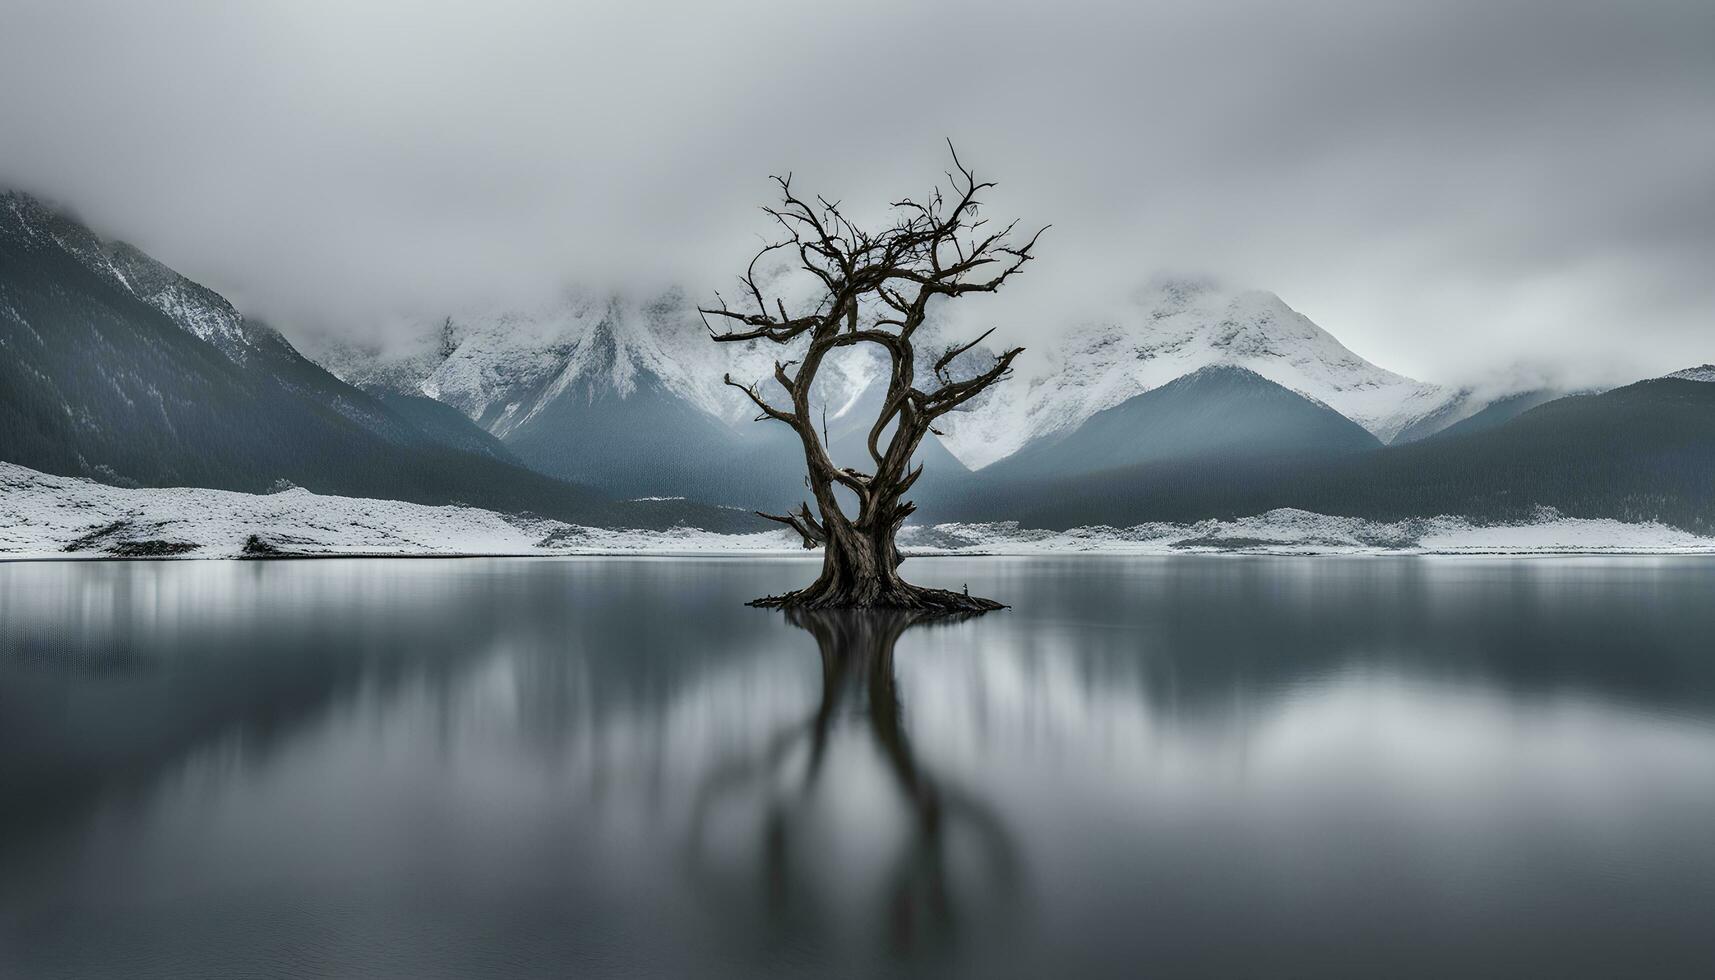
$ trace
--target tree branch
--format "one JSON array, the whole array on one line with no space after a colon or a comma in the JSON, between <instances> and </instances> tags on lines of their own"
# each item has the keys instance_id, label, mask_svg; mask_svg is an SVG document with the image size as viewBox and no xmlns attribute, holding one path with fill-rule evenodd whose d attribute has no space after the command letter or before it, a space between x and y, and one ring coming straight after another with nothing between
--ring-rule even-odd
<instances>
[{"instance_id":1,"label":"tree branch","mask_svg":"<svg viewBox=\"0 0 1715 980\"><path fill-rule=\"evenodd\" d=\"M798 511L783 515L776 515L756 510L757 516L789 526L803 538L803 548L810 549L820 546L826 542L827 538L826 530L814 517L807 502L802 502Z\"/></svg>"},{"instance_id":2,"label":"tree branch","mask_svg":"<svg viewBox=\"0 0 1715 980\"><path fill-rule=\"evenodd\" d=\"M794 413L782 411L774 407L764 400L754 385L742 384L733 380L729 373L723 376L723 384L741 390L764 414L758 417L758 422L766 418L772 418L796 426L798 422L798 416Z\"/></svg>"},{"instance_id":3,"label":"tree branch","mask_svg":"<svg viewBox=\"0 0 1715 980\"><path fill-rule=\"evenodd\" d=\"M780 191L777 202L762 209L785 235L763 243L740 278L754 312L734 310L716 293L718 306L699 310L712 339L718 342L768 341L786 346L807 338L808 344L775 362L773 378L792 400L789 412L769 404L756 384L725 383L742 391L766 418L793 425L803 445L812 499L786 515L760 515L798 531L808 548L827 543L830 533L844 541L852 528L894 530L915 508L902 497L920 479L924 467L912 459L937 419L1006 377L1022 348L1003 350L988 369L960 381L953 378L954 363L987 341L994 331L939 351L930 369L937 387L926 393L913 386L917 351L913 340L935 298L996 291L1034 258L1034 249L1046 227L1019 242L1016 222L990 224L981 199L995 184L977 177L948 143L953 167L925 198L894 200L890 219L874 231L861 228L838 199L797 193L790 173L772 178ZM828 438L810 423L816 377L825 357L839 348L866 343L882 347L891 362L891 374L878 417L868 431L867 448L875 466L872 475L837 466L828 452ZM800 267L822 287L813 308L794 317L779 297L766 295L758 276L770 253L795 250ZM844 515L834 492L840 485L858 495L858 517Z\"/></svg>"},{"instance_id":4,"label":"tree branch","mask_svg":"<svg viewBox=\"0 0 1715 980\"><path fill-rule=\"evenodd\" d=\"M968 343L957 347L949 347L935 363L933 367L933 373L939 378L946 380L944 376L946 369L955 359L978 345L995 331L992 327Z\"/></svg>"},{"instance_id":5,"label":"tree branch","mask_svg":"<svg viewBox=\"0 0 1715 980\"><path fill-rule=\"evenodd\" d=\"M974 397L982 391L1007 375L1015 358L1023 352L1024 348L1014 348L1005 351L996 357L994 365L989 369L974 377L963 381L947 383L941 388L924 396L921 407L924 414L931 419L942 415Z\"/></svg>"}]
</instances>

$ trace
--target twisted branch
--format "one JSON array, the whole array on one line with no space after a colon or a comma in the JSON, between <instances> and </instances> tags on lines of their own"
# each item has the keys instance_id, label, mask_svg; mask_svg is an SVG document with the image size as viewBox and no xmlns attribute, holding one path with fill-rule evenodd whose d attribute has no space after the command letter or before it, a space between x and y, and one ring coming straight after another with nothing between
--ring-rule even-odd
<instances>
[{"instance_id":1,"label":"twisted branch","mask_svg":"<svg viewBox=\"0 0 1715 980\"><path fill-rule=\"evenodd\" d=\"M822 546L827 540L826 530L814 517L807 502L802 502L798 511L790 512L786 515L776 515L756 510L757 516L787 525L797 532L803 539L803 548L810 549Z\"/></svg>"},{"instance_id":2,"label":"twisted branch","mask_svg":"<svg viewBox=\"0 0 1715 980\"><path fill-rule=\"evenodd\" d=\"M916 350L912 338L926 320L931 300L997 290L1034 258L1034 249L1046 226L1023 240L1015 238L1016 220L992 229L981 213L981 197L995 186L964 165L949 141L954 170L923 200L893 201L893 222L875 232L857 226L837 200L797 194L790 174L774 177L781 203L762 209L786 236L763 244L739 279L754 311L733 309L717 294L718 305L699 309L713 341L722 342L765 340L784 345L809 340L800 358L775 364L774 378L793 400L790 411L770 405L754 384L723 381L744 392L765 418L790 424L803 441L811 486L822 515L817 523L807 502L789 515L761 515L799 530L809 548L828 539L830 522L848 521L827 489L837 483L858 495L859 515L848 523L855 528L896 527L913 506L900 498L922 475L911 459L935 420L1006 377L1022 348L1010 348L995 356L993 365L969 378L955 379L951 372L954 361L983 344L993 330L943 350L932 365L933 391L914 388ZM835 467L811 419L810 401L817 370L829 351L859 344L874 344L888 353L893 370L880 415L869 431L868 448L876 467L873 475ZM823 286L811 309L794 314L782 299L765 295L757 270L767 255L795 252L800 268ZM884 446L882 436L891 424L894 430Z\"/></svg>"}]
</instances>

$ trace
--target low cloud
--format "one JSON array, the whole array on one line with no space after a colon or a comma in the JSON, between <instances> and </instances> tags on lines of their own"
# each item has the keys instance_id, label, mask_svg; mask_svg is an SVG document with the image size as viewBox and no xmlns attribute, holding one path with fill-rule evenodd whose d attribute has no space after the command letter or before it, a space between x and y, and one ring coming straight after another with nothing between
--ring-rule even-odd
<instances>
[{"instance_id":1,"label":"low cloud","mask_svg":"<svg viewBox=\"0 0 1715 980\"><path fill-rule=\"evenodd\" d=\"M769 198L768 174L792 169L805 187L860 205L920 192L945 168L945 137L999 187L992 212L1054 226L1018 287L968 312L1028 341L1115 305L1159 268L1202 270L1276 292L1372 361L1435 381L1487 378L1521 363L1574 380L1617 380L1715 359L1715 58L1715 6L1704 2L1173 3L711 4L690 3L56 3L15 3L0 38L0 180L56 198L284 328L372 336L403 313L529 303L569 282L647 285L674 280L699 293L728 285L768 226L754 207Z\"/></svg>"}]
</instances>

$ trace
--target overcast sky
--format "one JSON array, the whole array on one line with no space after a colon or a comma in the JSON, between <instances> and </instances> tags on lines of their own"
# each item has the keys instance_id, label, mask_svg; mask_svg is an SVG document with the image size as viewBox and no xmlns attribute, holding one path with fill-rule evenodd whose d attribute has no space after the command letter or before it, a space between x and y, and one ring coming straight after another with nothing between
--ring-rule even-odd
<instances>
[{"instance_id":1,"label":"overcast sky","mask_svg":"<svg viewBox=\"0 0 1715 980\"><path fill-rule=\"evenodd\" d=\"M1461 381L1526 363L1596 381L1715 361L1715 3L1703 0L1164 3L561 3L0 1L0 181L51 196L285 329L371 331L391 313L519 302L565 283L680 280L697 293L725 286L763 232L767 174L792 169L803 187L856 203L920 192L945 167L943 136L999 186L990 213L1054 225L1027 277L980 314L1023 340L1102 308L1162 269L1211 273L1231 283L1273 290L1370 360L1428 380Z\"/></svg>"}]
</instances>

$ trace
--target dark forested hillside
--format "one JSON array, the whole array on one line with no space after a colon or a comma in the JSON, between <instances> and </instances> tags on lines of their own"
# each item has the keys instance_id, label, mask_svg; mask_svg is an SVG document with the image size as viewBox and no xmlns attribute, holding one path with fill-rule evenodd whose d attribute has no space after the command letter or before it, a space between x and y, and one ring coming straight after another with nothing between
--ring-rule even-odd
<instances>
[{"instance_id":1,"label":"dark forested hillside","mask_svg":"<svg viewBox=\"0 0 1715 980\"><path fill-rule=\"evenodd\" d=\"M1498 398L1468 417L1426 437L1430 439L1445 438L1478 432L1498 427L1536 407L1565 396L1567 392L1548 389L1536 389Z\"/></svg>"},{"instance_id":2,"label":"dark forested hillside","mask_svg":"<svg viewBox=\"0 0 1715 980\"><path fill-rule=\"evenodd\" d=\"M1715 385L1675 380L1649 380L1601 394L1574 396L1548 402L1498 426L1379 453L1351 472L1335 472L1305 485L1327 491L1334 500L1348 500L1353 513L1401 517L1413 513L1460 513L1494 519L1522 516L1538 505L1552 506L1569 515L1661 521L1699 531L1715 531Z\"/></svg>"},{"instance_id":3,"label":"dark forested hillside","mask_svg":"<svg viewBox=\"0 0 1715 980\"><path fill-rule=\"evenodd\" d=\"M1572 516L1661 521L1703 533L1715 532L1715 384L1665 379L1643 382L1602 394L1569 397L1549 402L1494 427L1359 454L1307 462L1177 460L1115 469L1071 479L1043 481L948 506L937 515L983 520L1016 519L1031 525L1051 527L1240 516L1285 507L1386 520L1451 513L1496 521L1528 518L1544 505Z\"/></svg>"},{"instance_id":4,"label":"dark forested hillside","mask_svg":"<svg viewBox=\"0 0 1715 980\"><path fill-rule=\"evenodd\" d=\"M1243 368L1217 365L1187 375L1096 414L1072 432L1032 444L985 469L979 479L997 484L1012 480L1067 476L1153 462L1192 458L1303 459L1336 456L1379 448L1380 442L1365 429L1331 409Z\"/></svg>"},{"instance_id":5,"label":"dark forested hillside","mask_svg":"<svg viewBox=\"0 0 1715 980\"><path fill-rule=\"evenodd\" d=\"M1064 513L1104 515L1097 523L1137 523L1127 515L1145 514L1136 520L1195 519L1238 472L1255 477L1380 449L1381 443L1365 429L1335 411L1244 368L1217 365L1197 371L1096 414L1073 431L1043 439L976 473L954 473L933 481L926 474L920 496L929 515L981 519L1059 520Z\"/></svg>"},{"instance_id":6,"label":"dark forested hillside","mask_svg":"<svg viewBox=\"0 0 1715 980\"><path fill-rule=\"evenodd\" d=\"M488 456L501 461L522 465L521 461L500 440L481 428L455 408L424 396L376 390L366 393L397 416L410 424L419 435L447 448Z\"/></svg>"}]
</instances>

